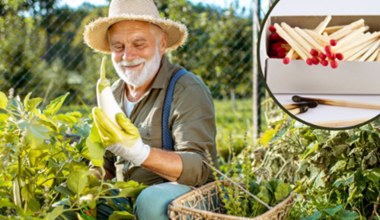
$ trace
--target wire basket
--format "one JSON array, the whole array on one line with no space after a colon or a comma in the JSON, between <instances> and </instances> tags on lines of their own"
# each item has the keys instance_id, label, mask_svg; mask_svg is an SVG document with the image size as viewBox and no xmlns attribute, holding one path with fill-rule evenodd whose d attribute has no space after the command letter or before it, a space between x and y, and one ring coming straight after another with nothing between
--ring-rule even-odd
<instances>
[{"instance_id":1,"label":"wire basket","mask_svg":"<svg viewBox=\"0 0 380 220\"><path fill-rule=\"evenodd\" d=\"M241 217L224 214L223 205L220 196L220 186L224 186L231 185L226 181L215 181L191 191L172 201L168 208L169 218L173 220L198 220L202 219L223 220L271 220L283 220L287 219L288 213L293 202L294 194L292 193L284 200L266 212L253 218Z\"/></svg>"}]
</instances>

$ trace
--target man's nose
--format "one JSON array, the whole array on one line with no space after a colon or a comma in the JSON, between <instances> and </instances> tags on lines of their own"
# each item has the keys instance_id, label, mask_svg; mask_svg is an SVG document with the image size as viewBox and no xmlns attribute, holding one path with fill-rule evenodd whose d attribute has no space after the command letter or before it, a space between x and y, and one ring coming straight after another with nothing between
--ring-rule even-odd
<instances>
[{"instance_id":1,"label":"man's nose","mask_svg":"<svg viewBox=\"0 0 380 220\"><path fill-rule=\"evenodd\" d=\"M129 61L134 60L136 58L136 54L132 51L127 49L125 49L122 56L122 60Z\"/></svg>"}]
</instances>

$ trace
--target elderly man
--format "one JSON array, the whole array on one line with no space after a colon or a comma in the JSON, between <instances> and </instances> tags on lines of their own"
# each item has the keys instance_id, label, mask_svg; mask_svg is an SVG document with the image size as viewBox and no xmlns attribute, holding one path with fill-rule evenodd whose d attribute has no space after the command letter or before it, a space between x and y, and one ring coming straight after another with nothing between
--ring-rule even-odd
<instances>
[{"instance_id":1,"label":"elderly man","mask_svg":"<svg viewBox=\"0 0 380 220\"><path fill-rule=\"evenodd\" d=\"M174 50L183 45L187 37L187 30L184 25L165 18L161 18L152 0L111 0L108 17L98 19L87 25L84 34L85 41L88 46L101 53L111 54L114 67L120 79L113 86L114 96L122 108L126 116L119 117L118 121L121 127L138 131L134 138L125 134L126 139L130 137L135 141L126 140L108 147L105 159L106 178L116 178L120 181L134 180L149 185L138 197L135 206L136 215L140 219L167 219L167 205L175 198L191 190L191 186L199 186L213 180L212 169L202 162L212 159L212 163L216 164L215 134L216 134L214 109L211 94L200 78L189 72L177 77L171 102L171 109L164 110L164 101L169 89L169 82L176 73L185 71L181 67L171 64L165 55L166 51ZM106 140L108 134L107 127L100 127L99 132ZM98 110L94 116L94 120L104 120L102 111ZM166 128L169 128L169 141L164 143ZM167 120L163 116L163 111L167 111L169 116Z\"/></svg>"}]
</instances>

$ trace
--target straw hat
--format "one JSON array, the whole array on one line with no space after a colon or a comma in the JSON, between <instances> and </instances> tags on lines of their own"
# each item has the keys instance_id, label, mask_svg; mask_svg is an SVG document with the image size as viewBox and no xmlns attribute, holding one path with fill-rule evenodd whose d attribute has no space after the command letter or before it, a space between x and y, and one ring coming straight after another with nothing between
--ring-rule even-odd
<instances>
[{"instance_id":1,"label":"straw hat","mask_svg":"<svg viewBox=\"0 0 380 220\"><path fill-rule=\"evenodd\" d=\"M158 26L167 34L167 50L174 50L185 43L187 36L187 30L186 26L178 22L175 22L169 19L161 18L157 8L152 0L112 0L110 4L108 17L99 18L85 26L84 40L87 45L97 51L104 53L111 53L108 41L107 32L110 26L118 22L126 20L141 21L149 22Z\"/></svg>"}]
</instances>

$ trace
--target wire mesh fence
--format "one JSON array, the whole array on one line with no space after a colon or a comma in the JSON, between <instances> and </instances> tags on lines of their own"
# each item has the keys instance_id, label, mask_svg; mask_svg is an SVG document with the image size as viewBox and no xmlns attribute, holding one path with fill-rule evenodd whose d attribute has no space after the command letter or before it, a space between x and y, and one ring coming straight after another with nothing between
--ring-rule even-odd
<instances>
[{"instance_id":1,"label":"wire mesh fence","mask_svg":"<svg viewBox=\"0 0 380 220\"><path fill-rule=\"evenodd\" d=\"M108 6L97 6L85 3L78 7L74 8L61 4L61 0L2 0L0 4L0 91L7 93L12 87L15 95L24 96L30 92L34 96L45 98L45 104L54 98L69 92L70 94L66 105L95 106L95 86L98 76L98 71L102 55L93 51L83 43L82 33L86 24L100 16L108 16ZM255 103L254 108L259 108L263 92L263 84L253 64L254 56L254 37L257 32L253 32L253 28L259 29L259 24L253 24L253 6L260 7L255 0L250 7L239 5L239 1L230 0L228 9L210 5L197 4L184 0L156 0L155 2L163 16L183 23L188 27L189 37L186 45L167 55L172 62L183 66L201 77L209 87L215 100L232 100L232 108L239 104L238 100L251 100L243 105ZM112 80L117 80L111 62L107 63L107 71ZM249 127L248 132L252 132L252 114L242 123ZM253 77L257 77L258 83L253 87ZM259 93L251 103L254 92ZM259 7L254 13L262 13ZM234 111L241 111L237 107ZM257 22L261 19L260 15Z\"/></svg>"}]
</instances>

